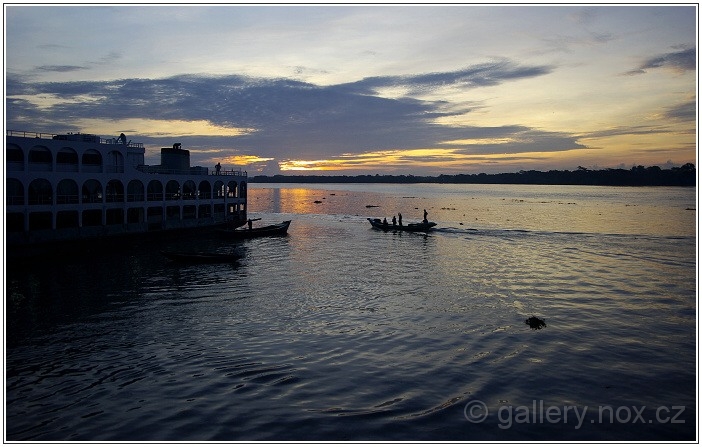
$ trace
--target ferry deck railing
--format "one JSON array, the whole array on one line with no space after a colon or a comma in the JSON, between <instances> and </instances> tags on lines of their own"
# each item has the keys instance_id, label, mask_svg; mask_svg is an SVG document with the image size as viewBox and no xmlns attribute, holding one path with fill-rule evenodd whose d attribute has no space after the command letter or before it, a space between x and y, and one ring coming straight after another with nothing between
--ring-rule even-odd
<instances>
[{"instance_id":1,"label":"ferry deck railing","mask_svg":"<svg viewBox=\"0 0 702 447\"><path fill-rule=\"evenodd\" d=\"M62 137L68 135L80 136L85 135L86 137L95 135L81 134L54 134L37 132L27 131L6 130L6 136L11 136L41 139L54 139L54 137ZM106 139L99 137L99 141L94 142L101 144L118 144L118 138L110 138ZM138 148L144 148L144 144L132 142L131 141L126 144L127 147ZM80 142L84 140L76 140Z\"/></svg>"},{"instance_id":2,"label":"ferry deck railing","mask_svg":"<svg viewBox=\"0 0 702 447\"><path fill-rule=\"evenodd\" d=\"M135 168L141 172L155 174L153 173L173 175L200 175L204 172L195 172L189 169L185 170L174 169L151 165L140 165ZM220 170L219 172L207 170L207 175L220 176L232 176L247 177L247 171L244 171L232 169L233 170Z\"/></svg>"}]
</instances>

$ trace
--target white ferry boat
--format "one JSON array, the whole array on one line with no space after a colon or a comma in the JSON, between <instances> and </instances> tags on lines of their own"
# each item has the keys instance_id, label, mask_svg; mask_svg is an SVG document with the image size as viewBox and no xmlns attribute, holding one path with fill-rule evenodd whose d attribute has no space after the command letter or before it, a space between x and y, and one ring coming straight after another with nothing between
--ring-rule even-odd
<instances>
[{"instance_id":1,"label":"white ferry boat","mask_svg":"<svg viewBox=\"0 0 702 447\"><path fill-rule=\"evenodd\" d=\"M127 141L125 134L113 139L105 139L93 134L71 133L58 135L29 132L6 131L5 234L7 246L33 246L49 242L94 239L117 235L183 230L232 224L239 225L246 221L247 189L247 172L236 170L220 170L219 166L212 172L207 167L190 166L190 152L176 142L172 147L161 148L161 165L144 165L144 144Z\"/></svg>"}]
</instances>

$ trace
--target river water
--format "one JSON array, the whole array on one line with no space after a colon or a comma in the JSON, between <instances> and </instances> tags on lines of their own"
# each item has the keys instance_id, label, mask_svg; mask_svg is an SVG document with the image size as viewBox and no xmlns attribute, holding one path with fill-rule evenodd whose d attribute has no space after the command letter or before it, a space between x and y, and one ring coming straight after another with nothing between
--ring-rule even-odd
<instances>
[{"instance_id":1,"label":"river water","mask_svg":"<svg viewBox=\"0 0 702 447\"><path fill-rule=\"evenodd\" d=\"M82 441L449 440L456 441L567 440L696 440L696 383L696 190L691 188L632 188L501 185L333 185L251 184L248 213L267 224L292 219L288 236L234 243L208 233L178 240L126 242L77 253L68 250L25 263L8 265L5 276L5 359L6 439L12 441ZM204 248L237 251L244 257L234 265L184 265L165 260L159 250ZM420 221L425 208L438 227L428 235L372 230L366 217L389 218L401 211L404 223ZM546 324L534 329L525 322L534 316Z\"/></svg>"}]
</instances>

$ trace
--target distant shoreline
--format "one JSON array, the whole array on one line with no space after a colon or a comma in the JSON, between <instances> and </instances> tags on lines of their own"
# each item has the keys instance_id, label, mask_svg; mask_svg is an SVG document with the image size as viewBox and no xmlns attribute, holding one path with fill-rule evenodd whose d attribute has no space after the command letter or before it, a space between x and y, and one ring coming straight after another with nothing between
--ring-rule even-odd
<instances>
[{"instance_id":1,"label":"distant shoreline","mask_svg":"<svg viewBox=\"0 0 702 447\"><path fill-rule=\"evenodd\" d=\"M696 186L696 169L694 164L689 163L680 167L665 169L655 166L650 167L636 166L630 169L612 169L592 170L580 167L574 171L563 170L539 171L520 171L516 173L484 174L465 174L430 176L400 175L357 175L353 176L341 175L258 175L249 177L249 183L403 183L408 184L419 183L470 184L516 184L598 186L679 186L692 187Z\"/></svg>"}]
</instances>

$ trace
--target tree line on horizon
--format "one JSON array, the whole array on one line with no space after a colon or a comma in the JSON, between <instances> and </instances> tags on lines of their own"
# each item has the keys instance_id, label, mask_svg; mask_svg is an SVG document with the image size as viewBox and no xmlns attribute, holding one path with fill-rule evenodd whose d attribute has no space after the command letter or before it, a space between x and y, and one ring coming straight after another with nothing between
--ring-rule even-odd
<instances>
[{"instance_id":1,"label":"tree line on horizon","mask_svg":"<svg viewBox=\"0 0 702 447\"><path fill-rule=\"evenodd\" d=\"M250 183L436 183L459 184L520 184L565 185L620 186L696 186L696 169L694 163L688 163L681 166L663 170L658 166L634 166L630 169L612 168L594 170L579 166L577 170L521 171L513 173L485 174L442 174L438 176L396 175L384 174L350 176L346 175L257 175L249 178Z\"/></svg>"}]
</instances>

